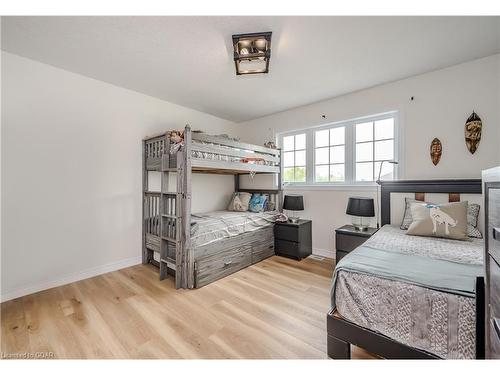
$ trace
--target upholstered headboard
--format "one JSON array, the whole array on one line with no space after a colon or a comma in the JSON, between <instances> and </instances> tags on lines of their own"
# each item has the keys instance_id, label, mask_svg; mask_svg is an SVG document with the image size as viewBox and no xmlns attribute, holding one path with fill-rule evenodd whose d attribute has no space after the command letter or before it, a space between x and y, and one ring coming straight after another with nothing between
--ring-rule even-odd
<instances>
[{"instance_id":1,"label":"upholstered headboard","mask_svg":"<svg viewBox=\"0 0 500 375\"><path fill-rule=\"evenodd\" d=\"M399 224L403 216L404 208L404 197L410 197L419 200L437 203L460 201L468 201L472 203L479 203L482 207L482 185L480 179L454 179L452 180L411 180L389 181L381 181L381 224ZM480 220L479 228L482 229L482 220Z\"/></svg>"}]
</instances>

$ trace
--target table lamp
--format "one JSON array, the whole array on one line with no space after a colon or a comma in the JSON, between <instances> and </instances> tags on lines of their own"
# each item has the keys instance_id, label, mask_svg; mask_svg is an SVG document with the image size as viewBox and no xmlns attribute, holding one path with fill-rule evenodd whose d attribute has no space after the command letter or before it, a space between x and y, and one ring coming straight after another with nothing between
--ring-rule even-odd
<instances>
[{"instance_id":1,"label":"table lamp","mask_svg":"<svg viewBox=\"0 0 500 375\"><path fill-rule=\"evenodd\" d=\"M351 215L352 219L352 224L356 229L360 231L364 231L368 228L369 220L364 218L375 217L374 206L374 202L373 198L361 197L350 197L347 205L346 214Z\"/></svg>"},{"instance_id":2,"label":"table lamp","mask_svg":"<svg viewBox=\"0 0 500 375\"><path fill-rule=\"evenodd\" d=\"M303 197L304 196L298 195L285 195L284 200L283 209L292 211L293 216L289 217L289 219L292 223L296 223L299 221L299 217L295 217L295 211L300 211L304 210Z\"/></svg>"}]
</instances>

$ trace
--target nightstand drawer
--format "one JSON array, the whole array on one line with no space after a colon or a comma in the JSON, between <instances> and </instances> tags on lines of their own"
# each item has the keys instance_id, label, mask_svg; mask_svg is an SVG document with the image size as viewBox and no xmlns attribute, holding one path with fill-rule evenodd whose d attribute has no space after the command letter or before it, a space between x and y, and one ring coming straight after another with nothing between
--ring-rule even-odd
<instances>
[{"instance_id":1,"label":"nightstand drawer","mask_svg":"<svg viewBox=\"0 0 500 375\"><path fill-rule=\"evenodd\" d=\"M500 303L497 302L500 301L500 265L496 263L495 259L490 255L489 260L489 276L490 274L488 289L489 294L491 303L490 306L491 311L491 315L500 318Z\"/></svg>"},{"instance_id":2,"label":"nightstand drawer","mask_svg":"<svg viewBox=\"0 0 500 375\"><path fill-rule=\"evenodd\" d=\"M348 252L351 251L359 246L365 242L368 238L364 237L357 236L338 233L336 235L336 250L344 251Z\"/></svg>"},{"instance_id":3,"label":"nightstand drawer","mask_svg":"<svg viewBox=\"0 0 500 375\"><path fill-rule=\"evenodd\" d=\"M297 257L299 252L299 243L291 241L276 239L275 241L276 245L275 249L276 253L290 256L295 257Z\"/></svg>"},{"instance_id":4,"label":"nightstand drawer","mask_svg":"<svg viewBox=\"0 0 500 375\"><path fill-rule=\"evenodd\" d=\"M299 231L298 227L289 225L276 225L275 228L275 238L288 241L299 242Z\"/></svg>"},{"instance_id":5,"label":"nightstand drawer","mask_svg":"<svg viewBox=\"0 0 500 375\"><path fill-rule=\"evenodd\" d=\"M500 189L496 188L489 188L488 193L489 197L488 204L488 225L487 232L489 246L488 250L490 255L498 262L500 263Z\"/></svg>"}]
</instances>

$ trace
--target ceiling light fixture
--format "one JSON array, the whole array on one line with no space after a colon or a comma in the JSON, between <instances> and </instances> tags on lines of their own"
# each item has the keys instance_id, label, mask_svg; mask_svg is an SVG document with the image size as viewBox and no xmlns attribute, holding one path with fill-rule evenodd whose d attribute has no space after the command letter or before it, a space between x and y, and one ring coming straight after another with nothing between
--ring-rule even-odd
<instances>
[{"instance_id":1,"label":"ceiling light fixture","mask_svg":"<svg viewBox=\"0 0 500 375\"><path fill-rule=\"evenodd\" d=\"M271 54L271 32L262 32L260 33L240 34L232 36L233 42L235 67L237 75L267 73L269 72L269 62Z\"/></svg>"}]
</instances>

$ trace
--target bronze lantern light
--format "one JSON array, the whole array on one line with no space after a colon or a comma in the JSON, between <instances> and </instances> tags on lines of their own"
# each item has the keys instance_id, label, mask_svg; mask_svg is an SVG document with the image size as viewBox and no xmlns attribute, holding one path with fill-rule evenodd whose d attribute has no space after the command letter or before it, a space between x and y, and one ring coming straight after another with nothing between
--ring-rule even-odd
<instances>
[{"instance_id":1,"label":"bronze lantern light","mask_svg":"<svg viewBox=\"0 0 500 375\"><path fill-rule=\"evenodd\" d=\"M233 43L235 67L237 75L268 73L269 71L269 62L271 54L271 32L263 32L259 33L255 33L232 35Z\"/></svg>"}]
</instances>

